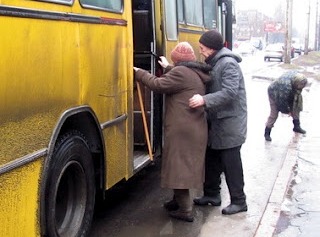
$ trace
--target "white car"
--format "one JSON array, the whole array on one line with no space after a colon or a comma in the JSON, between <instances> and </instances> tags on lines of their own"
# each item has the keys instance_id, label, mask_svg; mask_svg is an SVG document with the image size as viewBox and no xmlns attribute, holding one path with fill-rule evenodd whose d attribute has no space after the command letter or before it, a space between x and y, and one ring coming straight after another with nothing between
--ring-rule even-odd
<instances>
[{"instance_id":1,"label":"white car","mask_svg":"<svg viewBox=\"0 0 320 237\"><path fill-rule=\"evenodd\" d=\"M270 44L266 46L264 54L264 61L270 61L271 58L279 59L282 63L284 56L284 48L282 44Z\"/></svg>"},{"instance_id":2,"label":"white car","mask_svg":"<svg viewBox=\"0 0 320 237\"><path fill-rule=\"evenodd\" d=\"M241 55L243 56L248 55L252 55L254 54L256 50L254 46L248 42L242 42L235 51Z\"/></svg>"}]
</instances>

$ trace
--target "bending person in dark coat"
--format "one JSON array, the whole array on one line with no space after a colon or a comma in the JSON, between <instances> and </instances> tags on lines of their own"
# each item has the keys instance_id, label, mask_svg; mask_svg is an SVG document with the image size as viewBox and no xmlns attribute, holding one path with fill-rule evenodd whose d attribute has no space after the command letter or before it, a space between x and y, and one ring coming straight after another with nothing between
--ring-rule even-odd
<instances>
[{"instance_id":1,"label":"bending person in dark coat","mask_svg":"<svg viewBox=\"0 0 320 237\"><path fill-rule=\"evenodd\" d=\"M292 131L303 134L307 132L300 127L300 113L303 108L302 94L301 96L302 89L306 86L307 82L307 78L302 74L295 71L289 71L280 76L280 77L269 85L268 90L268 94L270 105L270 114L266 123L265 132L264 136L266 141L270 141L272 140L270 136L271 130L275 123L278 117L279 112L292 116L294 126Z\"/></svg>"},{"instance_id":2,"label":"bending person in dark coat","mask_svg":"<svg viewBox=\"0 0 320 237\"><path fill-rule=\"evenodd\" d=\"M188 104L188 99L195 93L205 95L205 83L211 80L208 73L211 68L204 63L196 62L196 58L191 45L186 42L181 42L175 47L171 53L171 58L174 63L174 67L167 67L164 75L157 77L142 69L135 68L135 79L156 92L165 94L164 145L162 158L161 181L161 187L173 189L174 191L173 199L163 205L169 212L169 216L182 220L192 222L194 218L192 212L192 206L189 189L193 188L196 189L202 187L204 180L204 159L207 140L207 125L204 108L190 108ZM163 56L159 62L162 66L166 67L168 63Z\"/></svg>"}]
</instances>

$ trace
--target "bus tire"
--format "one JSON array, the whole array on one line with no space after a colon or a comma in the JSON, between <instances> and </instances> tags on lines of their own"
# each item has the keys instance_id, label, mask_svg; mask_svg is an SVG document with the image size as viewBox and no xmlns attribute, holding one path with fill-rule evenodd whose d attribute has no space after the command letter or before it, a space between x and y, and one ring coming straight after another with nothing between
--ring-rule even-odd
<instances>
[{"instance_id":1,"label":"bus tire","mask_svg":"<svg viewBox=\"0 0 320 237\"><path fill-rule=\"evenodd\" d=\"M83 135L76 131L70 131L59 139L55 148L51 162L47 181L45 202L46 216L46 224L47 236L54 237L73 237L88 236L93 218L95 198L95 191L94 172L92 158L88 144Z\"/></svg>"}]
</instances>

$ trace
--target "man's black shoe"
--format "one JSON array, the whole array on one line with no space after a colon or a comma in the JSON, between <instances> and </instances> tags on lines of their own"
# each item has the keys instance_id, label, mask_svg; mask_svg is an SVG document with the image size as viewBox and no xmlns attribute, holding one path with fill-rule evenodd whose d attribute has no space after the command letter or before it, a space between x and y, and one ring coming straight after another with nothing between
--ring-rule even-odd
<instances>
[{"instance_id":1,"label":"man's black shoe","mask_svg":"<svg viewBox=\"0 0 320 237\"><path fill-rule=\"evenodd\" d=\"M247 210L247 205L248 204L244 203L239 205L237 204L231 204L223 209L222 210L222 214L226 215L230 215L235 214L241 212L246 212Z\"/></svg>"},{"instance_id":2,"label":"man's black shoe","mask_svg":"<svg viewBox=\"0 0 320 237\"><path fill-rule=\"evenodd\" d=\"M220 206L221 204L221 198L220 194L216 195L211 197L212 196L204 196L199 198L195 198L193 201L195 205L199 205L202 206L211 204L213 206Z\"/></svg>"}]
</instances>

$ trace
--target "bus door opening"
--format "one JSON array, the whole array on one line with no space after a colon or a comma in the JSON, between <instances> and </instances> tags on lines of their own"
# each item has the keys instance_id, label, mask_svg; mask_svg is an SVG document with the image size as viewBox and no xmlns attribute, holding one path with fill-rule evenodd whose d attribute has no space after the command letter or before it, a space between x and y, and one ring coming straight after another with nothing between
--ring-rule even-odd
<instances>
[{"instance_id":1,"label":"bus door opening","mask_svg":"<svg viewBox=\"0 0 320 237\"><path fill-rule=\"evenodd\" d=\"M153 7L152 0L132 0L133 12L133 32L134 54L134 66L144 69L153 74L155 73L155 66L157 59L155 52L154 30ZM145 135L145 128L143 122L141 107L139 101L137 86L135 82L134 91L134 142L135 170L139 167L149 158L147 145L148 141ZM155 116L154 113L154 93L151 91L140 83L140 88L142 96L145 113L151 146L154 151L155 128L154 123Z\"/></svg>"}]
</instances>

